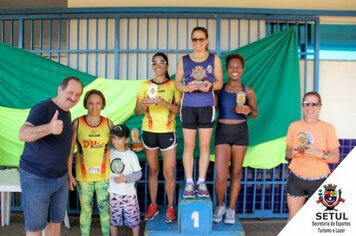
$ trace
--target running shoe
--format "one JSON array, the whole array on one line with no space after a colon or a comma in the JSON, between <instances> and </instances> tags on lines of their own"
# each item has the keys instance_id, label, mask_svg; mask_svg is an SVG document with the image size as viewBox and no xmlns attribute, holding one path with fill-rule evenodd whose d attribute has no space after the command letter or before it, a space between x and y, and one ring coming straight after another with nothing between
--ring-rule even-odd
<instances>
[{"instance_id":1,"label":"running shoe","mask_svg":"<svg viewBox=\"0 0 356 236\"><path fill-rule=\"evenodd\" d=\"M224 222L226 224L235 224L236 221L235 216L236 218L235 214L235 210L234 210L230 208L229 208L225 210L227 211L226 212Z\"/></svg>"},{"instance_id":2,"label":"running shoe","mask_svg":"<svg viewBox=\"0 0 356 236\"><path fill-rule=\"evenodd\" d=\"M166 223L169 223L176 222L177 218L176 213L176 211L173 206L169 207L168 206L166 213Z\"/></svg>"},{"instance_id":3,"label":"running shoe","mask_svg":"<svg viewBox=\"0 0 356 236\"><path fill-rule=\"evenodd\" d=\"M213 222L217 223L221 222L226 211L225 205L221 206L216 206L215 210L214 211L213 218Z\"/></svg>"},{"instance_id":4,"label":"running shoe","mask_svg":"<svg viewBox=\"0 0 356 236\"><path fill-rule=\"evenodd\" d=\"M196 192L197 190L197 196L200 197L207 197L211 196L209 194L209 192L205 183L206 182L200 182L202 183L198 183L198 186Z\"/></svg>"},{"instance_id":5,"label":"running shoe","mask_svg":"<svg viewBox=\"0 0 356 236\"><path fill-rule=\"evenodd\" d=\"M184 190L183 197L184 198L195 198L195 193L194 184L192 183L187 183Z\"/></svg>"},{"instance_id":6,"label":"running shoe","mask_svg":"<svg viewBox=\"0 0 356 236\"><path fill-rule=\"evenodd\" d=\"M156 216L160 213L159 212L157 205L151 204L150 204L144 215L146 221L147 220L153 220L155 217Z\"/></svg>"}]
</instances>

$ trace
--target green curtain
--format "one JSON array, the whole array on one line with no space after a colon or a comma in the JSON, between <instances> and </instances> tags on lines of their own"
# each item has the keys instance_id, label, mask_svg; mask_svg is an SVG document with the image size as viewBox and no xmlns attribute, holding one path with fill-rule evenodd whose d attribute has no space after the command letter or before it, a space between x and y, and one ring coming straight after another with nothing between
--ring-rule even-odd
<instances>
[{"instance_id":1,"label":"green curtain","mask_svg":"<svg viewBox=\"0 0 356 236\"><path fill-rule=\"evenodd\" d=\"M0 106L15 108L30 108L39 101L52 97L57 93L58 86L63 79L69 76L75 76L79 78L85 86L95 79L97 77L73 69L27 51L10 46L4 43L0 43Z\"/></svg>"},{"instance_id":2,"label":"green curtain","mask_svg":"<svg viewBox=\"0 0 356 236\"><path fill-rule=\"evenodd\" d=\"M250 132L250 145L243 165L255 168L272 168L285 162L285 137L288 126L291 122L300 119L300 96L299 67L295 28L290 28L238 49L232 51L221 56L222 62L225 69L225 57L232 53L240 53L246 58L245 71L242 82L255 90L257 98L259 117L254 120L248 120ZM97 79L93 80L92 76L82 76L77 77L86 79L87 85L84 92L92 88L101 89L107 100L107 105L102 114L110 118L116 124L125 122L131 128L141 128L142 116L133 116L137 92L141 81ZM0 165L17 166L24 145L17 140L18 131L27 116L29 109L13 109L23 107L28 108L32 106L23 104L16 106L11 106L9 102L6 107L0 106ZM36 85L37 91L46 91L46 83L41 80L36 80L38 76L31 74L32 83L27 84L26 92L32 90L31 84ZM177 156L181 159L183 147L181 125L177 118L178 151ZM73 118L86 113L81 102L71 110ZM47 67L59 67L69 70L69 68L43 58L42 65L47 61L52 65ZM55 95L56 92L46 93L46 97L33 99L31 104ZM22 92L18 89L11 95L20 101ZM57 82L51 84L57 88L64 75ZM11 81L12 77L1 77L2 80ZM145 159L142 151L139 155L140 159ZM195 156L199 155L200 150L196 149ZM19 55L21 50L13 48ZM212 155L214 150L212 141L211 151ZM224 73L224 81L227 81L227 77ZM49 71L60 71L53 68ZM8 46L7 50L12 49Z\"/></svg>"}]
</instances>

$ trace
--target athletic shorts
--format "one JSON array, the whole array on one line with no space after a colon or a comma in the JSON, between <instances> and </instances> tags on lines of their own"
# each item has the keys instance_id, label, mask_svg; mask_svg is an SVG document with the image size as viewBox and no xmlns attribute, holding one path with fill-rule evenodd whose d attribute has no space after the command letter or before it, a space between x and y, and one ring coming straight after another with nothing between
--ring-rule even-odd
<instances>
[{"instance_id":1,"label":"athletic shorts","mask_svg":"<svg viewBox=\"0 0 356 236\"><path fill-rule=\"evenodd\" d=\"M215 136L215 145L224 144L242 146L248 146L249 144L249 134L247 122L245 122L238 124L223 124L218 122L216 129Z\"/></svg>"},{"instance_id":2,"label":"athletic shorts","mask_svg":"<svg viewBox=\"0 0 356 236\"><path fill-rule=\"evenodd\" d=\"M203 128L213 128L215 119L215 107L213 106L208 106L206 107L181 107L180 114L182 124L182 128L190 129Z\"/></svg>"},{"instance_id":3,"label":"athletic shorts","mask_svg":"<svg viewBox=\"0 0 356 236\"><path fill-rule=\"evenodd\" d=\"M136 195L121 195L114 193L110 193L110 223L112 226L119 227L124 226L124 225L130 228L134 228L140 224L140 212L138 200Z\"/></svg>"},{"instance_id":4,"label":"athletic shorts","mask_svg":"<svg viewBox=\"0 0 356 236\"><path fill-rule=\"evenodd\" d=\"M151 150L158 149L158 148L162 151L169 150L175 148L177 145L177 138L175 132L160 133L156 133L144 131L142 133L142 141L145 148Z\"/></svg>"},{"instance_id":5,"label":"athletic shorts","mask_svg":"<svg viewBox=\"0 0 356 236\"><path fill-rule=\"evenodd\" d=\"M324 179L324 177L319 179L311 180L304 179L299 177L292 172L291 171L287 181L287 191L288 195L295 197L305 197L310 198L314 193L322 184L325 181L326 177Z\"/></svg>"},{"instance_id":6,"label":"athletic shorts","mask_svg":"<svg viewBox=\"0 0 356 236\"><path fill-rule=\"evenodd\" d=\"M53 223L59 223L63 222L67 208L68 188L68 179L67 175L52 179L38 176L20 169L19 173L20 175L20 182L22 191L23 209L25 225L25 230L31 232L41 231L45 228L48 222Z\"/></svg>"}]
</instances>

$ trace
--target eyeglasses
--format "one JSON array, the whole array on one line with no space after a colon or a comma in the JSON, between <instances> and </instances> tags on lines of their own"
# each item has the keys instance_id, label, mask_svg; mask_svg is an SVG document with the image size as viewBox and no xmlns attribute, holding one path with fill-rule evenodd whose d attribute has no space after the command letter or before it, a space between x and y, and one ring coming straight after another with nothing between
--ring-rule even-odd
<instances>
[{"instance_id":1,"label":"eyeglasses","mask_svg":"<svg viewBox=\"0 0 356 236\"><path fill-rule=\"evenodd\" d=\"M160 60L162 61L152 61L151 64L154 65L163 65L167 64L167 62L165 61Z\"/></svg>"},{"instance_id":2,"label":"eyeglasses","mask_svg":"<svg viewBox=\"0 0 356 236\"><path fill-rule=\"evenodd\" d=\"M319 106L321 104L318 103L306 101L305 100L302 104L303 106L308 107L312 106L313 107Z\"/></svg>"},{"instance_id":3,"label":"eyeglasses","mask_svg":"<svg viewBox=\"0 0 356 236\"><path fill-rule=\"evenodd\" d=\"M197 42L199 41L201 43L205 41L207 39L205 38L192 38L192 42L196 43Z\"/></svg>"}]
</instances>

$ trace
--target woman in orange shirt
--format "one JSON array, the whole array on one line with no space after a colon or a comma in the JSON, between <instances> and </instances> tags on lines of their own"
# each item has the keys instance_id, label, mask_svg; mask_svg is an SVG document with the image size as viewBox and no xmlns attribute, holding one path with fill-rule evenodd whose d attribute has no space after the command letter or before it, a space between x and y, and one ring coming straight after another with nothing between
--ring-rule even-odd
<instances>
[{"instance_id":1,"label":"woman in orange shirt","mask_svg":"<svg viewBox=\"0 0 356 236\"><path fill-rule=\"evenodd\" d=\"M315 92L309 92L304 95L302 104L303 114L303 119L292 123L289 127L286 140L287 145L286 154L287 158L291 160L289 167L290 173L287 183L287 201L289 212L289 221L296 214L303 205L308 197L309 199L325 180L330 173L329 163L337 163L339 160L339 142L333 125L319 119L319 115L322 103L319 93Z\"/></svg>"}]
</instances>

